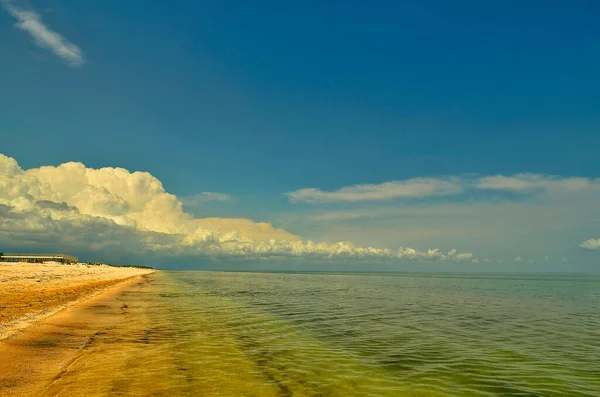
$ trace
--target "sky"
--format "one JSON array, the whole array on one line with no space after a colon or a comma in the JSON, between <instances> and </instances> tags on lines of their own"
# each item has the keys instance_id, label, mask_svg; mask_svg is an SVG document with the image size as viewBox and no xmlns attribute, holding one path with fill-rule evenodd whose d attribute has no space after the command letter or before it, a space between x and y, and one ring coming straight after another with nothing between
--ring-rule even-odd
<instances>
[{"instance_id":1,"label":"sky","mask_svg":"<svg viewBox=\"0 0 600 397\"><path fill-rule=\"evenodd\" d=\"M600 13L600 3L587 0L534 2L465 0L250 2L226 1L146 1L0 0L0 251L72 251L85 260L184 268L443 271L600 272L600 93Z\"/></svg>"}]
</instances>

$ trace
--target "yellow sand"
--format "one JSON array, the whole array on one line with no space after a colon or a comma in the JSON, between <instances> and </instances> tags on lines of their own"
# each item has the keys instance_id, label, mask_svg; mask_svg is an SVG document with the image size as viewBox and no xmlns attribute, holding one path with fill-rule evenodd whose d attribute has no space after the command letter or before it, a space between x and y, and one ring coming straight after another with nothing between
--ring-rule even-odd
<instances>
[{"instance_id":1,"label":"yellow sand","mask_svg":"<svg viewBox=\"0 0 600 397\"><path fill-rule=\"evenodd\" d=\"M32 324L50 316L73 304L81 302L92 297L109 288L123 283L135 277L153 272L149 269L123 268L100 265L88 265L82 264L68 265L56 263L35 264L23 263L0 263L0 340L10 337Z\"/></svg>"}]
</instances>

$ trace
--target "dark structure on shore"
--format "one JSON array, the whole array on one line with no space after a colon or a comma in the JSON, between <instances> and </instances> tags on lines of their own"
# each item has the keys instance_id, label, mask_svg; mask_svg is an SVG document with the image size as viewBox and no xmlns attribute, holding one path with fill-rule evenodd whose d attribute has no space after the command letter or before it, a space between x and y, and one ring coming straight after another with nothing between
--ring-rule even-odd
<instances>
[{"instance_id":1,"label":"dark structure on shore","mask_svg":"<svg viewBox=\"0 0 600 397\"><path fill-rule=\"evenodd\" d=\"M40 263L48 262L71 263L78 263L78 257L72 256L65 254L35 254L13 253L0 253L0 262L17 262Z\"/></svg>"}]
</instances>

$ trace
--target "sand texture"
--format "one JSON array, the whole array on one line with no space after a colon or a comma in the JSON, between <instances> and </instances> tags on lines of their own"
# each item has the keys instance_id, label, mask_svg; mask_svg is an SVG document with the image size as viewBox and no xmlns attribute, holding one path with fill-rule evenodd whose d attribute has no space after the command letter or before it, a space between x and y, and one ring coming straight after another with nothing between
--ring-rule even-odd
<instances>
[{"instance_id":1,"label":"sand texture","mask_svg":"<svg viewBox=\"0 0 600 397\"><path fill-rule=\"evenodd\" d=\"M23 263L0 263L0 341L10 337L34 323L51 316L67 307L90 298L112 287L128 281L132 278L153 272L153 270L133 268L123 268L100 265L89 265L81 264L69 265L54 263L37 264Z\"/></svg>"}]
</instances>

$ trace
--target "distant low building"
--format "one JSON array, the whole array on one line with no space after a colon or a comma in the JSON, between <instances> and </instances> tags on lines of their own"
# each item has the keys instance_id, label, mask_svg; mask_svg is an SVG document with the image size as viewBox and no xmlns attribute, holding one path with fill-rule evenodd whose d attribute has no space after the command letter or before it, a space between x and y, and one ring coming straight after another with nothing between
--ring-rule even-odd
<instances>
[{"instance_id":1,"label":"distant low building","mask_svg":"<svg viewBox=\"0 0 600 397\"><path fill-rule=\"evenodd\" d=\"M72 256L65 254L34 254L12 253L0 253L0 262L18 262L39 263L48 262L71 263L78 263L78 257Z\"/></svg>"}]
</instances>

